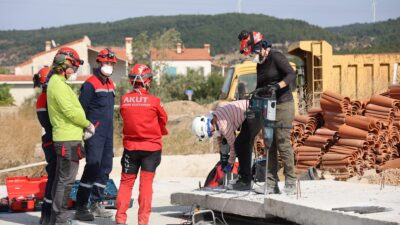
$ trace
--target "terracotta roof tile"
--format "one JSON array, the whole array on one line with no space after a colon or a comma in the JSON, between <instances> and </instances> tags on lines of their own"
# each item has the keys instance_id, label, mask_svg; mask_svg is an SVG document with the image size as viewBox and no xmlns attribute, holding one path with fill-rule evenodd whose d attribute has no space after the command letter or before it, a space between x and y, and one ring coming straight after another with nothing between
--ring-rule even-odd
<instances>
[{"instance_id":1,"label":"terracotta roof tile","mask_svg":"<svg viewBox=\"0 0 400 225\"><path fill-rule=\"evenodd\" d=\"M13 75L5 74L7 75L0 74L0 82L3 81L3 82L6 81L16 82L17 81L32 81L33 77L33 75ZM90 77L92 75L78 75L77 77L77 81L84 81Z\"/></svg>"},{"instance_id":2,"label":"terracotta roof tile","mask_svg":"<svg viewBox=\"0 0 400 225\"><path fill-rule=\"evenodd\" d=\"M33 77L33 75L3 75L4 74L0 75L0 81L32 81Z\"/></svg>"},{"instance_id":3,"label":"terracotta roof tile","mask_svg":"<svg viewBox=\"0 0 400 225\"><path fill-rule=\"evenodd\" d=\"M152 47L151 52L151 60L156 60L160 59L165 60L178 60L176 61L185 60L211 60L211 57L209 53L208 54L208 49L204 48L182 48L182 53L178 53L177 54L176 49L166 49L164 54L161 54L159 50Z\"/></svg>"}]
</instances>

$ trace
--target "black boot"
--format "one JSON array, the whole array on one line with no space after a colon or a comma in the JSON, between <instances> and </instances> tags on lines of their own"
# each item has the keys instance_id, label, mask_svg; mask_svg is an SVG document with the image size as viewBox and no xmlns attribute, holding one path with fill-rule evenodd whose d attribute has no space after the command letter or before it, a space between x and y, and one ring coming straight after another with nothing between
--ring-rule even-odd
<instances>
[{"instance_id":1,"label":"black boot","mask_svg":"<svg viewBox=\"0 0 400 225\"><path fill-rule=\"evenodd\" d=\"M94 219L94 217L92 213L90 212L86 206L77 206L75 215L75 219L81 221L93 221Z\"/></svg>"}]
</instances>

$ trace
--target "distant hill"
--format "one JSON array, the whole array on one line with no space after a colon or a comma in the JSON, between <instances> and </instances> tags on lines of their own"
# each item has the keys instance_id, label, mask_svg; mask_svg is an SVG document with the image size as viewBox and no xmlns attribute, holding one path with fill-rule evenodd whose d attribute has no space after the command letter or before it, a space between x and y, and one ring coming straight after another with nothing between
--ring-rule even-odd
<instances>
[{"instance_id":1,"label":"distant hill","mask_svg":"<svg viewBox=\"0 0 400 225\"><path fill-rule=\"evenodd\" d=\"M357 24L353 24L339 27L330 27L326 29L330 31L343 37L347 37L348 41L342 48L344 52L348 52L351 50L355 52L367 52L371 53L374 52L400 52L400 17L396 19L390 19L386 21L382 22Z\"/></svg>"},{"instance_id":2,"label":"distant hill","mask_svg":"<svg viewBox=\"0 0 400 225\"><path fill-rule=\"evenodd\" d=\"M31 55L44 50L44 42L52 39L61 44L75 40L87 35L92 41L92 45L106 45L119 46L123 45L124 37L137 35L142 32L147 32L149 36L170 28L174 28L180 32L185 47L202 47L204 43L210 43L212 47L212 54L228 53L238 49L237 34L243 29L260 31L264 33L268 39L275 43L283 43L309 39L323 39L333 44L336 50L343 51L357 49L358 44L346 46L350 42L364 40L351 32L351 28L341 27L334 27L326 29L298 20L288 19L279 19L274 17L258 14L245 14L230 13L215 15L188 15L166 16L151 16L127 19L114 22L78 24L52 28L44 28L36 30L21 31L17 30L0 31L0 66L14 65L28 59ZM399 39L387 42L388 36L383 30L387 23L394 23L390 20L377 27L377 24L364 24L359 26L366 26L361 30L368 30L370 26L376 26L375 44L377 39L383 39L378 45L388 51L400 51L400 45L392 45L393 42L398 43ZM363 51L368 49L359 48Z\"/></svg>"}]
</instances>

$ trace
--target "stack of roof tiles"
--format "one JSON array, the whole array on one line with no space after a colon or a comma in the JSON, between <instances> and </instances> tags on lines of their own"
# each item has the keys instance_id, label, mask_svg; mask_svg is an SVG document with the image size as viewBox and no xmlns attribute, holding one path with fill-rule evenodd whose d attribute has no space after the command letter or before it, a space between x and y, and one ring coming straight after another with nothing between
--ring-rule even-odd
<instances>
[{"instance_id":1,"label":"stack of roof tiles","mask_svg":"<svg viewBox=\"0 0 400 225\"><path fill-rule=\"evenodd\" d=\"M323 170L328 170L334 175L336 179L343 180L356 175L362 175L364 170L373 168L378 169L388 161L399 158L400 129L400 101L387 97L379 95L373 95L369 101L350 101L350 99L329 91L322 93L320 102L322 110L317 112L314 110L308 113L308 115L297 116L293 123L291 140L294 149L297 172L301 172L310 167L316 167ZM307 129L307 125L314 124L315 118L315 114L324 119L313 129ZM400 86L399 88L399 98L400 96Z\"/></svg>"}]
</instances>

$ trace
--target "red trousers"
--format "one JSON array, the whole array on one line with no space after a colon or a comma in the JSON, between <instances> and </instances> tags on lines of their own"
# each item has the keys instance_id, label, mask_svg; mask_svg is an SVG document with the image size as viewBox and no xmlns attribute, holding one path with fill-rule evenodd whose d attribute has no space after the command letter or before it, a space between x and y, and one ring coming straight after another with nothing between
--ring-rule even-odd
<instances>
[{"instance_id":1,"label":"red trousers","mask_svg":"<svg viewBox=\"0 0 400 225\"><path fill-rule=\"evenodd\" d=\"M149 220L152 204L152 198L153 190L152 186L155 173L144 171L140 171L140 177L139 196L138 200L139 204L138 217L138 225L147 225ZM137 176L136 174L128 174L122 173L121 182L120 187L118 192L116 206L117 204L116 223L126 223L127 217L126 211L129 209L131 196L132 196L132 189Z\"/></svg>"}]
</instances>

